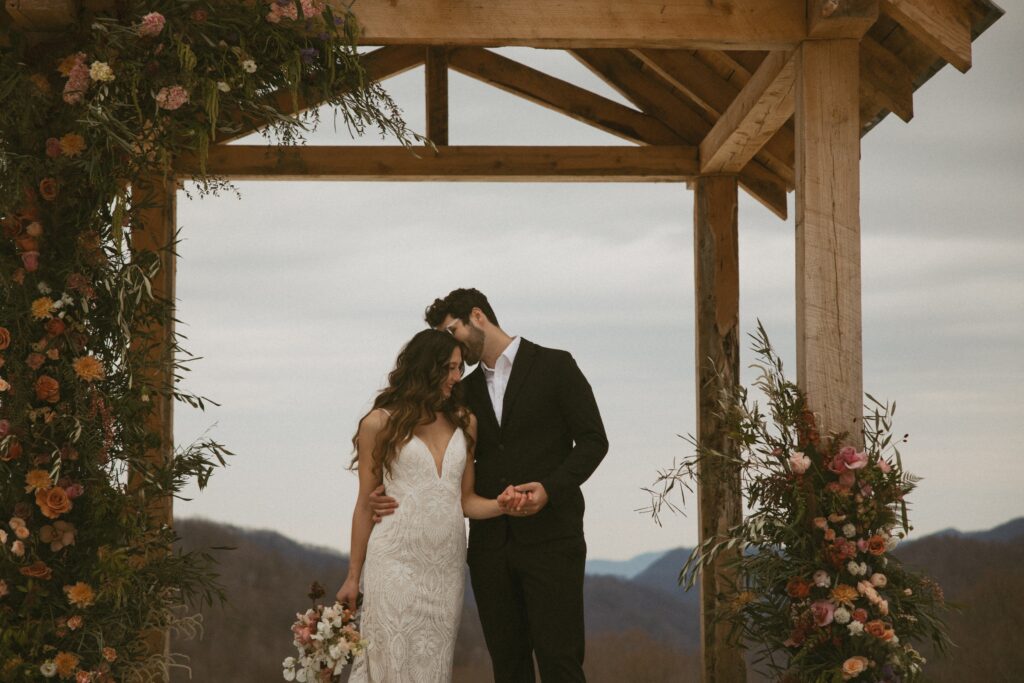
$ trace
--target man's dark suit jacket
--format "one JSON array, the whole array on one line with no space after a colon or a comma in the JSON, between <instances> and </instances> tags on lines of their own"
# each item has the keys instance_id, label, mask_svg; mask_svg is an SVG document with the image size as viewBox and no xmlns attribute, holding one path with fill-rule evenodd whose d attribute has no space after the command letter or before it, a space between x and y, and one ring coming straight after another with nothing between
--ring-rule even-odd
<instances>
[{"instance_id":1,"label":"man's dark suit jacket","mask_svg":"<svg viewBox=\"0 0 1024 683\"><path fill-rule=\"evenodd\" d=\"M544 348L522 338L514 360L504 397L502 425L497 422L482 369L478 367L464 379L468 405L477 418L478 432L475 450L475 490L482 497L495 498L510 484L541 482L550 498L548 504L536 515L519 518L502 516L486 520L470 520L470 550L502 547L509 537L523 543L535 543L564 538L583 538L584 499L579 487L594 471L608 450L608 441L591 387L569 352Z\"/></svg>"}]
</instances>

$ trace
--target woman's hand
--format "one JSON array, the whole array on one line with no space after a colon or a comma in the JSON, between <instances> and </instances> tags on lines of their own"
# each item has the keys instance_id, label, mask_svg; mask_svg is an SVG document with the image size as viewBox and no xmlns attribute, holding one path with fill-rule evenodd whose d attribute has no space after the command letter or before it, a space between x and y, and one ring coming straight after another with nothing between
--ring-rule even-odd
<instances>
[{"instance_id":1,"label":"woman's hand","mask_svg":"<svg viewBox=\"0 0 1024 683\"><path fill-rule=\"evenodd\" d=\"M359 587L359 581L349 576L346 580L336 594L336 600L350 610L355 611L358 605Z\"/></svg>"}]
</instances>

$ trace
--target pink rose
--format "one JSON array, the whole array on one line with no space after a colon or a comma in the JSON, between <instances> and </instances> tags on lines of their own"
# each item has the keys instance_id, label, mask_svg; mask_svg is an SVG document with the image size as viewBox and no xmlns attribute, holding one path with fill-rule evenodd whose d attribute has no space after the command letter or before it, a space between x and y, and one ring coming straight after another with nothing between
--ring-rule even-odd
<instances>
[{"instance_id":1,"label":"pink rose","mask_svg":"<svg viewBox=\"0 0 1024 683\"><path fill-rule=\"evenodd\" d=\"M81 496L84 492L84 486L80 483L74 483L64 488L69 498L75 499Z\"/></svg>"},{"instance_id":2,"label":"pink rose","mask_svg":"<svg viewBox=\"0 0 1024 683\"><path fill-rule=\"evenodd\" d=\"M303 16L308 19L319 16L323 13L323 6L315 0L301 0L301 5Z\"/></svg>"},{"instance_id":3,"label":"pink rose","mask_svg":"<svg viewBox=\"0 0 1024 683\"><path fill-rule=\"evenodd\" d=\"M891 471L891 467L889 463L885 459L879 458L876 464L878 468L883 474L887 474Z\"/></svg>"},{"instance_id":4,"label":"pink rose","mask_svg":"<svg viewBox=\"0 0 1024 683\"><path fill-rule=\"evenodd\" d=\"M189 102L189 94L183 87L177 85L173 86L161 88L155 96L156 101L159 107L169 111L175 110Z\"/></svg>"},{"instance_id":5,"label":"pink rose","mask_svg":"<svg viewBox=\"0 0 1024 683\"><path fill-rule=\"evenodd\" d=\"M790 468L794 474L804 474L809 468L811 464L810 458L801 452L794 452L789 459Z\"/></svg>"},{"instance_id":6,"label":"pink rose","mask_svg":"<svg viewBox=\"0 0 1024 683\"><path fill-rule=\"evenodd\" d=\"M20 254L24 268L26 272L34 272L38 269L39 261L39 251L27 251Z\"/></svg>"},{"instance_id":7,"label":"pink rose","mask_svg":"<svg viewBox=\"0 0 1024 683\"><path fill-rule=\"evenodd\" d=\"M816 625L820 627L826 626L832 623L836 606L828 600L817 600L811 604L811 611Z\"/></svg>"},{"instance_id":8,"label":"pink rose","mask_svg":"<svg viewBox=\"0 0 1024 683\"><path fill-rule=\"evenodd\" d=\"M840 449L838 455L842 460L846 468L852 470L860 469L866 466L868 461L867 453L859 452L852 446L847 446Z\"/></svg>"},{"instance_id":9,"label":"pink rose","mask_svg":"<svg viewBox=\"0 0 1024 683\"><path fill-rule=\"evenodd\" d=\"M858 550L862 553L866 553L868 550L868 543L866 539L858 539L856 543Z\"/></svg>"},{"instance_id":10,"label":"pink rose","mask_svg":"<svg viewBox=\"0 0 1024 683\"><path fill-rule=\"evenodd\" d=\"M165 19L163 15L157 12L152 12L143 16L140 24L137 29L138 35L145 37L155 37L161 33L165 24Z\"/></svg>"}]
</instances>

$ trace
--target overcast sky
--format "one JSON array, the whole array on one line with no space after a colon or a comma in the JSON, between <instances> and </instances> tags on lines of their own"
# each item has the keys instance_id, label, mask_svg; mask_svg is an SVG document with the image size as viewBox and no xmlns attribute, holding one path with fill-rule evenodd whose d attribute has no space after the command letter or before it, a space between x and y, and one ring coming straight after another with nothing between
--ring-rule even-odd
<instances>
[{"instance_id":1,"label":"overcast sky","mask_svg":"<svg viewBox=\"0 0 1024 683\"><path fill-rule=\"evenodd\" d=\"M178 409L175 439L184 444L208 432L238 454L193 501L176 503L175 516L201 516L242 526L274 529L299 540L348 552L350 516L358 482L347 466L352 434L404 343L421 327L424 306L458 286L476 286L488 295L506 332L572 352L594 388L609 433L611 452L586 486L589 557L618 559L696 542L696 504L660 527L634 510L648 502L641 488L688 449L679 435L695 430L692 194L681 184L326 183L237 183L242 195L189 201L179 193L179 223L184 230L178 274L179 315L188 346L197 356L187 387L224 405L201 412ZM896 429L912 436L903 450L905 467L925 478L911 501L917 535L952 526L967 530L989 527L1023 514L1024 467L1018 452L1024 420L1024 229L1024 93L1017 82L1024 59L1024 0L1004 2L1008 13L974 44L974 67L965 75L947 66L916 93L911 124L890 116L862 141L862 186L864 387L873 395L898 401ZM741 325L748 333L761 318L791 371L795 372L794 229L743 194L740 205ZM620 140L454 73L450 74L451 144L622 144ZM616 95L565 53L510 48L502 53L616 99ZM385 82L414 129L423 130L421 68ZM309 144L349 144L348 134L331 130L329 114ZM743 365L752 359L745 341Z\"/></svg>"}]
</instances>

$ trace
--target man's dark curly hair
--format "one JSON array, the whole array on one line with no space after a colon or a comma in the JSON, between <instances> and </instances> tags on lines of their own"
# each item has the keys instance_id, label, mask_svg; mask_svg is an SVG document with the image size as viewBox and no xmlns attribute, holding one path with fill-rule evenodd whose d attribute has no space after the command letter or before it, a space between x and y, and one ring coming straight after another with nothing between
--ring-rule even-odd
<instances>
[{"instance_id":1,"label":"man's dark curly hair","mask_svg":"<svg viewBox=\"0 0 1024 683\"><path fill-rule=\"evenodd\" d=\"M430 326L435 328L443 322L448 315L468 323L472 308L479 308L495 326L499 326L496 316L485 295L474 288L459 288L451 292L442 299L437 299L425 310L425 320Z\"/></svg>"}]
</instances>

